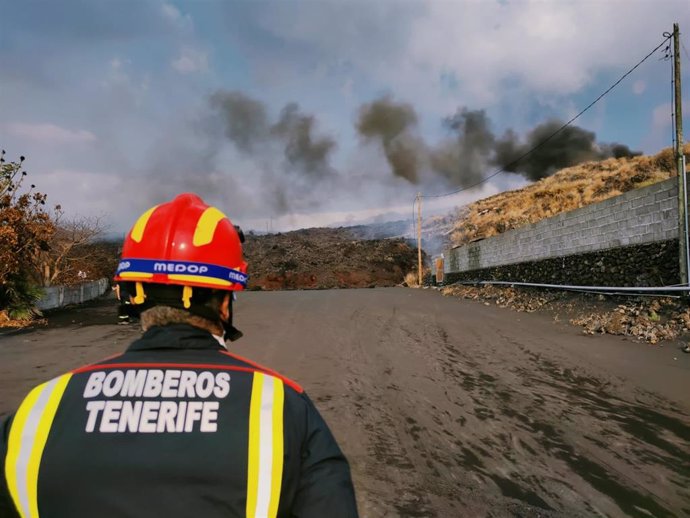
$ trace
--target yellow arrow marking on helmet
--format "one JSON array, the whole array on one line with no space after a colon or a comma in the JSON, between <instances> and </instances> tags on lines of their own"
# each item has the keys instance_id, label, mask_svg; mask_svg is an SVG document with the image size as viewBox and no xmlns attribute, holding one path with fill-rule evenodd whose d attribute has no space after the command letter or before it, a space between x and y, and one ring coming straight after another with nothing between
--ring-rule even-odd
<instances>
[{"instance_id":1,"label":"yellow arrow marking on helmet","mask_svg":"<svg viewBox=\"0 0 690 518\"><path fill-rule=\"evenodd\" d=\"M210 207L204 211L197 224L193 238L193 246L202 246L211 243L217 226L220 221L227 217L221 211L214 207Z\"/></svg>"},{"instance_id":2,"label":"yellow arrow marking on helmet","mask_svg":"<svg viewBox=\"0 0 690 518\"><path fill-rule=\"evenodd\" d=\"M147 224L152 214L159 206L154 206L139 217L139 218L133 227L130 234L132 239L133 240L138 243L143 239L143 235Z\"/></svg>"}]
</instances>

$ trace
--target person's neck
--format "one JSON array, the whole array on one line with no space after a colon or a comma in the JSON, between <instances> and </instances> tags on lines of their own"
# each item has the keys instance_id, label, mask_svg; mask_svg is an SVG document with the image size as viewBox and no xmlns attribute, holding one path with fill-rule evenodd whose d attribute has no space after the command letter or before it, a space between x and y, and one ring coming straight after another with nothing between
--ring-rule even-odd
<instances>
[{"instance_id":1,"label":"person's neck","mask_svg":"<svg viewBox=\"0 0 690 518\"><path fill-rule=\"evenodd\" d=\"M212 334L212 335L224 349L228 350L228 349L224 336L220 336L213 333Z\"/></svg>"}]
</instances>

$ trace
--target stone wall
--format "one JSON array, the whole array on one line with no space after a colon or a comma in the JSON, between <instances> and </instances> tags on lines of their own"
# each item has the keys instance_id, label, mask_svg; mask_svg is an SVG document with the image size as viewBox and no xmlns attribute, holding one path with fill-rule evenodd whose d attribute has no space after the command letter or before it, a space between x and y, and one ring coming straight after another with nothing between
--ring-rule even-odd
<instances>
[{"instance_id":1,"label":"stone wall","mask_svg":"<svg viewBox=\"0 0 690 518\"><path fill-rule=\"evenodd\" d=\"M667 180L591 205L506 232L496 236L445 251L445 283L451 283L460 280L495 280L552 284L619 286L659 286L679 283L678 253L677 178Z\"/></svg>"},{"instance_id":2,"label":"stone wall","mask_svg":"<svg viewBox=\"0 0 690 518\"><path fill-rule=\"evenodd\" d=\"M40 310L46 310L53 309L73 304L79 304L103 295L108 288L109 284L108 279L103 278L95 281L73 286L53 286L44 288L44 294L35 306Z\"/></svg>"},{"instance_id":3,"label":"stone wall","mask_svg":"<svg viewBox=\"0 0 690 518\"><path fill-rule=\"evenodd\" d=\"M672 178L649 186L631 191L619 196L506 232L490 238L447 250L445 254L445 273L472 271L512 264L531 263L551 258L585 254L597 251L678 239L677 194L677 178Z\"/></svg>"},{"instance_id":4,"label":"stone wall","mask_svg":"<svg viewBox=\"0 0 690 518\"><path fill-rule=\"evenodd\" d=\"M489 280L588 286L661 286L677 284L679 280L678 249L678 240L674 239L661 242L637 245L537 261L459 272L445 273L444 283L448 284L459 281L470 281Z\"/></svg>"}]
</instances>

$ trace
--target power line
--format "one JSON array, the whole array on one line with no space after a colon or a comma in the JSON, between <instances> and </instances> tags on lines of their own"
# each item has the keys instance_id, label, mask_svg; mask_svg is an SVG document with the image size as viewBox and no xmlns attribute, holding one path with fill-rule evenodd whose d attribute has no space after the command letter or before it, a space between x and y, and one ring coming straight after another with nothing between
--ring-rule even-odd
<instances>
[{"instance_id":1,"label":"power line","mask_svg":"<svg viewBox=\"0 0 690 518\"><path fill-rule=\"evenodd\" d=\"M438 198L453 195L468 190L472 189L486 182L492 178L503 172L507 172L508 168L516 164L544 145L570 125L598 102L655 53L662 47L673 37L670 33L667 37L664 33L665 38L661 43L622 76L612 85L598 97L586 107L549 136L514 160L472 185L463 187L450 192L433 195L423 195L422 198Z\"/></svg>"}]
</instances>

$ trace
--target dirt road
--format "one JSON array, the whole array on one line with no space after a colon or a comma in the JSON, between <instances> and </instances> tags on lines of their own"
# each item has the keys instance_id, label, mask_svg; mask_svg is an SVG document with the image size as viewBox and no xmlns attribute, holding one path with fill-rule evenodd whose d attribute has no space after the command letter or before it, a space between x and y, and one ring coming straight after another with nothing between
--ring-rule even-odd
<instances>
[{"instance_id":1,"label":"dirt road","mask_svg":"<svg viewBox=\"0 0 690 518\"><path fill-rule=\"evenodd\" d=\"M653 347L608 336L586 337L579 330L535 314L521 314L473 302L441 297L436 291L393 289L241 293L236 319L246 336L233 347L237 352L271 366L302 383L322 411L351 462L362 517L392 517L613 516L655 517L690 516L690 355L681 354L676 345ZM66 369L121 351L138 330L114 326L113 302L100 303L54 316L50 328L0 337L0 413L11 410L31 386Z\"/></svg>"}]
</instances>

